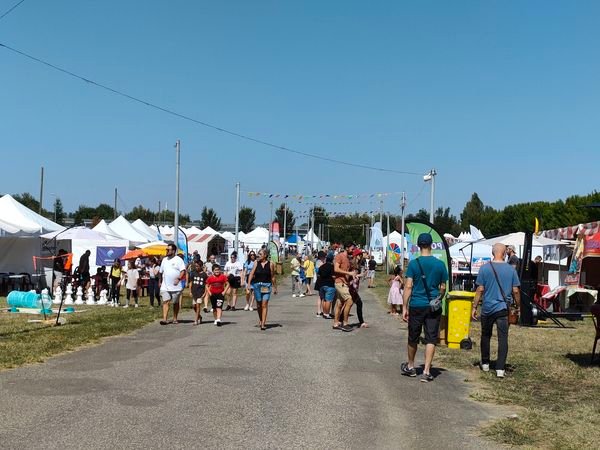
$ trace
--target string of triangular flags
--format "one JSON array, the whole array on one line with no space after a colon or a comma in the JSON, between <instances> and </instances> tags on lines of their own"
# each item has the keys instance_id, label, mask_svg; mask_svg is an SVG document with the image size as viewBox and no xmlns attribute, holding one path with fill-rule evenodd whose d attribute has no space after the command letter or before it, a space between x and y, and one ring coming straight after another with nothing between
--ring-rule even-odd
<instances>
[{"instance_id":1,"label":"string of triangular flags","mask_svg":"<svg viewBox=\"0 0 600 450\"><path fill-rule=\"evenodd\" d=\"M399 195L403 192L387 192L373 193L351 194L293 194L277 193L255 192L247 192L248 197L256 197L277 198L301 201L305 199L348 199L371 198L382 198L394 195Z\"/></svg>"}]
</instances>

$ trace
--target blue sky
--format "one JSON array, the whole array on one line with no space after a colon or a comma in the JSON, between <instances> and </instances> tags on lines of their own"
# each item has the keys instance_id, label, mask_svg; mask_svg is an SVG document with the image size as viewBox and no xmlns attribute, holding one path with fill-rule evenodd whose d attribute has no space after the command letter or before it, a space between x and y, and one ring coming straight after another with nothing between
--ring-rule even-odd
<instances>
[{"instance_id":1,"label":"blue sky","mask_svg":"<svg viewBox=\"0 0 600 450\"><path fill-rule=\"evenodd\" d=\"M106 85L208 123L283 146L336 159L419 174L436 167L436 205L449 206L457 216L473 192L477 191L484 202L498 208L517 202L552 200L599 189L600 61L596 55L600 38L600 3L593 1L425 1L419 2L291 1L55 1L27 0L0 22L0 42ZM127 211L139 203L155 210L160 202L174 208L175 139L182 141L181 210L196 219L204 205L215 208L225 222L234 222L236 180L244 191L310 194L374 193L407 191L409 213L429 206L429 185L418 175L384 173L313 160L219 133L119 97L0 48L0 149L5 163L0 192L38 194L40 165L46 168L45 207L51 210L52 192L61 198L68 212L83 204L113 203L114 187L119 187L119 209ZM242 203L257 209L259 222L268 219L269 201L242 195ZM372 210L380 207L366 200L360 204L325 206L330 211ZM385 210L398 211L399 196L385 197ZM0 0L0 14L17 2Z\"/></svg>"}]
</instances>

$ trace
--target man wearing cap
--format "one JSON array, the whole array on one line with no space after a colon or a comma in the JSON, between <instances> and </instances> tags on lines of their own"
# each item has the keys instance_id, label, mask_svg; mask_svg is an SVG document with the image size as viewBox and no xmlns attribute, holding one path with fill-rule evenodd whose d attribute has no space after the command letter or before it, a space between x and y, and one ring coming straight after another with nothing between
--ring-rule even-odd
<instances>
[{"instance_id":1,"label":"man wearing cap","mask_svg":"<svg viewBox=\"0 0 600 450\"><path fill-rule=\"evenodd\" d=\"M420 257L409 262L406 274L406 279L403 296L404 305L403 320L408 322L408 361L401 365L402 374L413 378L417 375L414 365L418 342L423 328L425 337L425 362L421 382L427 382L434 381L430 371L438 339L441 314L441 307L433 308L432 304L437 299L441 299L445 295L446 283L448 276L447 268L443 262L432 256L432 236L428 233L423 233L418 236L417 244L420 249Z\"/></svg>"},{"instance_id":2,"label":"man wearing cap","mask_svg":"<svg viewBox=\"0 0 600 450\"><path fill-rule=\"evenodd\" d=\"M510 245L509 244L506 248L506 252L508 256L508 264L514 267L518 274L520 263L520 259L516 254L514 246Z\"/></svg>"}]
</instances>

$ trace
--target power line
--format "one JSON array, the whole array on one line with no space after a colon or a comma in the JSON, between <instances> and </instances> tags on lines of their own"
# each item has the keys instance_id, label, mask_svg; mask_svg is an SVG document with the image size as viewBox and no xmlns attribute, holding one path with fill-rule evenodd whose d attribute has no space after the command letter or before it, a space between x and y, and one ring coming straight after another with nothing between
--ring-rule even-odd
<instances>
[{"instance_id":1,"label":"power line","mask_svg":"<svg viewBox=\"0 0 600 450\"><path fill-rule=\"evenodd\" d=\"M360 164L339 160L297 150L246 135L217 126L191 117L186 115L139 98L82 76L63 68L33 56L2 43L0 43L0 46L17 54L70 76L110 92L146 106L211 129L242 139L275 149L315 159L353 167L384 172L409 175L423 175L419 173L395 170Z\"/></svg>"},{"instance_id":2,"label":"power line","mask_svg":"<svg viewBox=\"0 0 600 450\"><path fill-rule=\"evenodd\" d=\"M0 20L1 20L24 2L26 0L22 0L20 1L14 5L4 13L0 16Z\"/></svg>"}]
</instances>

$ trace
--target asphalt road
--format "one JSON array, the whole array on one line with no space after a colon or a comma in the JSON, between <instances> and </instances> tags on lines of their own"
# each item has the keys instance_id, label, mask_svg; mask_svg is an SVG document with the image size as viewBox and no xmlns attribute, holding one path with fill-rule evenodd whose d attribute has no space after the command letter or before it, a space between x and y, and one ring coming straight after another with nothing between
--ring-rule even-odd
<instances>
[{"instance_id":1,"label":"asphalt road","mask_svg":"<svg viewBox=\"0 0 600 450\"><path fill-rule=\"evenodd\" d=\"M164 326L152 324L131 335L106 340L103 344L51 359L46 363L0 373L0 449L191 448L328 448L384 449L391 448L494 448L476 436L473 427L490 418L490 409L467 399L468 392L460 374L440 369L434 383L422 383L417 379L400 376L399 366L405 357L406 330L400 322L389 317L364 287L365 316L371 327L347 333L331 330L331 322L314 316L314 297L293 300L289 294L279 294L273 298L269 317L272 327L263 332L256 328L257 313L241 311L223 314L224 326L218 329L211 322L193 327L190 312L183 316L190 322Z\"/></svg>"}]
</instances>

